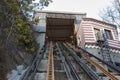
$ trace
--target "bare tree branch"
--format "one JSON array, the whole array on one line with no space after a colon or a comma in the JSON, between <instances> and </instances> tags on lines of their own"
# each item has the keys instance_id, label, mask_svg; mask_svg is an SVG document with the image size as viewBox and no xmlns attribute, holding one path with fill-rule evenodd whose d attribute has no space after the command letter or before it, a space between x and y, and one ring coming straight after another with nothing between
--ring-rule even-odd
<instances>
[{"instance_id":1,"label":"bare tree branch","mask_svg":"<svg viewBox=\"0 0 120 80\"><path fill-rule=\"evenodd\" d=\"M112 6L109 6L104 9L103 8L102 15L100 15L103 20L103 21L110 22L117 25L119 28L120 26L120 0L114 0L114 2L112 2Z\"/></svg>"}]
</instances>

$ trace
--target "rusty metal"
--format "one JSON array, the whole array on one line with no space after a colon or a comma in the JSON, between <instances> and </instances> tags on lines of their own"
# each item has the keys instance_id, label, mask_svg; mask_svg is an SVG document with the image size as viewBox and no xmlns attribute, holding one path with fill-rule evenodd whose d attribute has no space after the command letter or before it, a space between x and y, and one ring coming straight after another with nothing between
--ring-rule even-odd
<instances>
[{"instance_id":1,"label":"rusty metal","mask_svg":"<svg viewBox=\"0 0 120 80\"><path fill-rule=\"evenodd\" d=\"M80 55L93 65L100 69L103 73L104 74L110 78L110 79L115 80L120 80L117 78L109 72L103 67L91 59L90 58L89 56L85 54L80 51L80 53ZM74 50L78 52L79 52L79 50L74 47L68 43L66 44L70 46L68 47L70 47Z\"/></svg>"},{"instance_id":2,"label":"rusty metal","mask_svg":"<svg viewBox=\"0 0 120 80\"><path fill-rule=\"evenodd\" d=\"M50 43L50 48L49 53L48 64L47 73L46 80L54 80L54 66L53 53L53 45L51 40Z\"/></svg>"}]
</instances>

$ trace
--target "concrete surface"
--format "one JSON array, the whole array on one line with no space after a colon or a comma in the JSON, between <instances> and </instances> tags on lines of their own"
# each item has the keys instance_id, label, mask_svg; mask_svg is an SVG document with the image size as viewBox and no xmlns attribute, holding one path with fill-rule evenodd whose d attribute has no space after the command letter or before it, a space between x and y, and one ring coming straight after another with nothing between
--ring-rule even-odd
<instances>
[{"instance_id":1,"label":"concrete surface","mask_svg":"<svg viewBox=\"0 0 120 80\"><path fill-rule=\"evenodd\" d=\"M46 73L36 73L35 80L45 80L46 78Z\"/></svg>"},{"instance_id":2,"label":"concrete surface","mask_svg":"<svg viewBox=\"0 0 120 80\"><path fill-rule=\"evenodd\" d=\"M47 70L48 60L41 60L41 62L39 66L38 71L43 72L41 71L46 72Z\"/></svg>"}]
</instances>

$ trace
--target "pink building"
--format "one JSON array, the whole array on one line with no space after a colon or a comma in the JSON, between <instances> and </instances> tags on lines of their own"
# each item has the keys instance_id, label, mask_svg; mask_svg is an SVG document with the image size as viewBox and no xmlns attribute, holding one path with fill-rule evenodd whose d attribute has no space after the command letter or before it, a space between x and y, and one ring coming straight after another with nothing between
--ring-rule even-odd
<instances>
[{"instance_id":1,"label":"pink building","mask_svg":"<svg viewBox=\"0 0 120 80\"><path fill-rule=\"evenodd\" d=\"M102 58L103 54L100 54L101 46L103 49L108 48L109 48L111 59L112 57L112 61L116 62L120 62L120 41L118 41L118 36L117 27L115 25L101 21L91 18L83 18L81 22L80 26L77 33L77 42L78 46L79 46L85 49L95 55L100 58Z\"/></svg>"}]
</instances>

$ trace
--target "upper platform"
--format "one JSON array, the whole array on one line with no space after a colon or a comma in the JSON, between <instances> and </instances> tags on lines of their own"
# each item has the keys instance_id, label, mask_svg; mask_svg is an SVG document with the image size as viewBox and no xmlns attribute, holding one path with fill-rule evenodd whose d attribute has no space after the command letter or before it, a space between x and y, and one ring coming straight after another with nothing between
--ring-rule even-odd
<instances>
[{"instance_id":1,"label":"upper platform","mask_svg":"<svg viewBox=\"0 0 120 80\"><path fill-rule=\"evenodd\" d=\"M61 11L63 12L55 11L36 11L36 16L34 17L38 17L40 18L40 22L35 26L39 27L36 29L41 31L38 32L45 32L46 34L45 36L46 40L60 40L58 41L62 40L66 41L71 40L74 36L80 24L81 20L81 18L86 17L86 13L81 13L75 12L77 13L73 12L67 12ZM39 28L41 29L38 29Z\"/></svg>"},{"instance_id":2,"label":"upper platform","mask_svg":"<svg viewBox=\"0 0 120 80\"><path fill-rule=\"evenodd\" d=\"M70 40L70 38L74 35L74 31L75 27L74 24L75 20L75 16L62 14L48 14L47 17L47 21L46 32L46 36L47 36L49 40L66 40L66 41Z\"/></svg>"}]
</instances>

